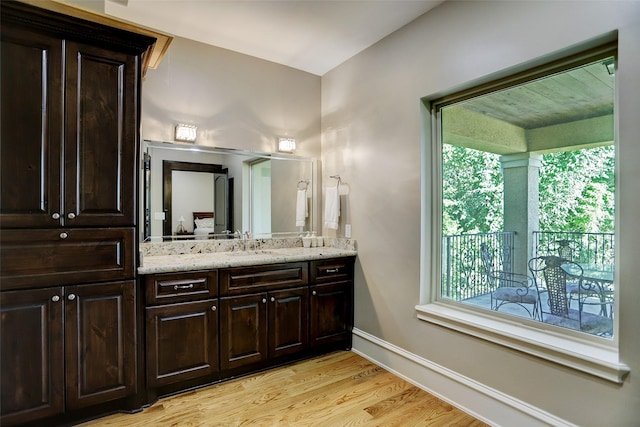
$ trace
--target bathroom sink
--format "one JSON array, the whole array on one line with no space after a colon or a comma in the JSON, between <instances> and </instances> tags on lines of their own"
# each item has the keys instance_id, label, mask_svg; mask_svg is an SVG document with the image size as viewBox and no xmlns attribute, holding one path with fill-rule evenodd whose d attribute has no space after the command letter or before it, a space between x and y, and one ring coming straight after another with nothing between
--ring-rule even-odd
<instances>
[{"instance_id":1,"label":"bathroom sink","mask_svg":"<svg viewBox=\"0 0 640 427\"><path fill-rule=\"evenodd\" d=\"M227 255L232 256L247 256L264 255L268 255L272 253L272 252L264 250L248 250L246 251L234 251L226 253Z\"/></svg>"}]
</instances>

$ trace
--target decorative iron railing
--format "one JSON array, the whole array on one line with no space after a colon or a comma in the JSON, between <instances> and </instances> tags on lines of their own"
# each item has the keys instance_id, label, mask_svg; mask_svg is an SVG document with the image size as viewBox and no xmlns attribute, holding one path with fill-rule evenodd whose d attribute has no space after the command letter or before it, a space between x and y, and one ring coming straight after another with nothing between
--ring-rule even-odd
<instances>
[{"instance_id":1,"label":"decorative iron railing","mask_svg":"<svg viewBox=\"0 0 640 427\"><path fill-rule=\"evenodd\" d=\"M511 272L513 268L513 250L514 232L497 232L495 233L467 234L443 236L442 253L442 280L441 293L442 297L460 301L490 293L490 288L487 278L490 269Z\"/></svg>"},{"instance_id":2,"label":"decorative iron railing","mask_svg":"<svg viewBox=\"0 0 640 427\"><path fill-rule=\"evenodd\" d=\"M561 256L579 263L608 268L612 268L615 260L614 247L615 249L614 233L588 233L566 232L549 232L535 231L533 234L533 240L534 256L553 255Z\"/></svg>"},{"instance_id":3,"label":"decorative iron railing","mask_svg":"<svg viewBox=\"0 0 640 427\"><path fill-rule=\"evenodd\" d=\"M442 297L460 301L488 294L492 290L487 279L489 271L513 272L513 252L514 232L497 232L495 233L467 234L443 236L442 255L441 293ZM543 232L536 230L533 234L533 256L550 255L558 255L580 263L612 269L614 262L614 233Z\"/></svg>"}]
</instances>

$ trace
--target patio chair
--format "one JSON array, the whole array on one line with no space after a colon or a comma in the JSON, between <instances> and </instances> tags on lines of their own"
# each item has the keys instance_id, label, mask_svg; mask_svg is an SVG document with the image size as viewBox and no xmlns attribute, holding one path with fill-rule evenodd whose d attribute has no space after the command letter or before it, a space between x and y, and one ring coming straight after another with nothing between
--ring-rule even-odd
<instances>
[{"instance_id":1,"label":"patio chair","mask_svg":"<svg viewBox=\"0 0 640 427\"><path fill-rule=\"evenodd\" d=\"M529 268L533 276L535 286L539 294L543 292L547 294L548 298L547 304L541 304L540 309L542 322L580 331L595 335L611 335L613 328L612 318L569 308L567 286L568 281L577 282L578 299L582 298L581 293L583 278L583 270L580 265L572 261L556 256L539 256L528 261Z\"/></svg>"},{"instance_id":2,"label":"patio chair","mask_svg":"<svg viewBox=\"0 0 640 427\"><path fill-rule=\"evenodd\" d=\"M538 292L532 279L528 276L509 272L494 272L489 278L489 282L491 286L491 309L498 311L499 309L508 304L514 304L524 309L532 319L536 319L541 320L541 314L539 308L540 300Z\"/></svg>"},{"instance_id":3,"label":"patio chair","mask_svg":"<svg viewBox=\"0 0 640 427\"><path fill-rule=\"evenodd\" d=\"M582 244L577 241L566 239L562 239L551 242L548 245L549 254L554 254L566 260L578 262L580 261L582 253ZM569 299L568 304L571 308L571 302L575 300L578 304L578 309L582 312L583 305L592 299L597 298L597 294L594 290L587 286L581 285L575 280L571 279L566 285L567 293Z\"/></svg>"},{"instance_id":4,"label":"patio chair","mask_svg":"<svg viewBox=\"0 0 640 427\"><path fill-rule=\"evenodd\" d=\"M502 307L509 304L514 304L524 309L532 319L536 319L540 318L539 303L539 295L531 278L525 275L502 271L494 271L491 252L487 244L483 243L480 247L481 251L481 257L486 270L487 280L490 287L491 302L490 305L491 309L497 311Z\"/></svg>"}]
</instances>

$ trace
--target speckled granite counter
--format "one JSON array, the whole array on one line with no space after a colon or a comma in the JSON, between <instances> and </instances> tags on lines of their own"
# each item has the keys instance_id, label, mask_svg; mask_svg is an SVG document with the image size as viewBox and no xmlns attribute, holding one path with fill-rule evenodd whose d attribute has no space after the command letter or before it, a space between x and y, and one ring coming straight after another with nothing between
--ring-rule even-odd
<instances>
[{"instance_id":1,"label":"speckled granite counter","mask_svg":"<svg viewBox=\"0 0 640 427\"><path fill-rule=\"evenodd\" d=\"M237 242L229 247L221 247L219 241L199 242L180 242L177 246L175 242L167 243L141 243L141 265L138 269L138 274L147 274L243 266L315 260L357 255L354 241L349 239L334 239L327 242L329 246L310 248L302 248L302 242L298 239L299 243L294 241L281 242L267 239L251 242L250 249L245 251L238 247Z\"/></svg>"}]
</instances>

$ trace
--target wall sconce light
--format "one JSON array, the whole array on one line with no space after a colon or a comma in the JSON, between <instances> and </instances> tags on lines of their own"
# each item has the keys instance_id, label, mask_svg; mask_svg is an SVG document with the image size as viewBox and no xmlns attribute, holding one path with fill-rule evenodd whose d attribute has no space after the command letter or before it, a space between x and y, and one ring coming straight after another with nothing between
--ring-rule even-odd
<instances>
[{"instance_id":1,"label":"wall sconce light","mask_svg":"<svg viewBox=\"0 0 640 427\"><path fill-rule=\"evenodd\" d=\"M175 141L195 142L196 138L197 131L197 127L194 125L182 124L178 124L175 128Z\"/></svg>"},{"instance_id":2,"label":"wall sconce light","mask_svg":"<svg viewBox=\"0 0 640 427\"><path fill-rule=\"evenodd\" d=\"M296 140L293 138L282 138L282 137L278 139L278 151L281 152L292 153L295 151L296 147Z\"/></svg>"}]
</instances>

